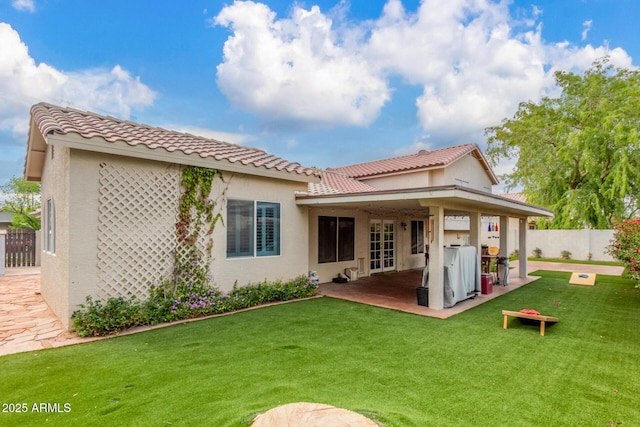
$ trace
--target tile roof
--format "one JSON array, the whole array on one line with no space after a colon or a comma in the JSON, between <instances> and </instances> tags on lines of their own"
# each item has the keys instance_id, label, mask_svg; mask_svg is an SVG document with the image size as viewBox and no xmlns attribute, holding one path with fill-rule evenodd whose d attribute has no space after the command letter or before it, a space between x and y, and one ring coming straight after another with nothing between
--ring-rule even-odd
<instances>
[{"instance_id":1,"label":"tile roof","mask_svg":"<svg viewBox=\"0 0 640 427\"><path fill-rule=\"evenodd\" d=\"M344 175L330 171L320 171L321 183L308 183L308 192L310 196L323 195L359 193L378 191L378 189L362 182Z\"/></svg>"},{"instance_id":2,"label":"tile roof","mask_svg":"<svg viewBox=\"0 0 640 427\"><path fill-rule=\"evenodd\" d=\"M436 167L441 166L445 166L465 155L479 149L477 145L473 144L464 144L430 151L422 150L417 153L398 157L363 163L347 166L329 169L327 170L335 172L354 178L361 178L397 172Z\"/></svg>"},{"instance_id":3,"label":"tile roof","mask_svg":"<svg viewBox=\"0 0 640 427\"><path fill-rule=\"evenodd\" d=\"M499 194L499 196L515 201L523 203L528 203L527 200L527 196L523 193L502 193L504 194Z\"/></svg>"},{"instance_id":4,"label":"tile roof","mask_svg":"<svg viewBox=\"0 0 640 427\"><path fill-rule=\"evenodd\" d=\"M212 158L219 161L224 160L234 163L310 176L318 174L316 169L304 167L298 163L290 162L259 149L251 148L194 135L164 129L122 120L89 112L85 112L69 108L63 108L44 103L40 103L33 106L31 110L32 119L44 137L52 132L59 135L77 134L84 138L100 137L111 144L120 141L132 146L145 146L152 150L162 148L169 152L179 151L185 154L196 154L203 158Z\"/></svg>"}]
</instances>

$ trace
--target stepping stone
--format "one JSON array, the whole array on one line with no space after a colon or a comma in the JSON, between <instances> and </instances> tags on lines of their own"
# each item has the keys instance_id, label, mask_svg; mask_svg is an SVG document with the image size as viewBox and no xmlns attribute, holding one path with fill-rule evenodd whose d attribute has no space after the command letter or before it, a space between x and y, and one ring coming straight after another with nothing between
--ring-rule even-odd
<instances>
[{"instance_id":1,"label":"stepping stone","mask_svg":"<svg viewBox=\"0 0 640 427\"><path fill-rule=\"evenodd\" d=\"M379 427L378 424L360 414L350 411L323 404L301 402L284 405L272 409L256 417L251 427L311 427L320 426L343 427Z\"/></svg>"}]
</instances>

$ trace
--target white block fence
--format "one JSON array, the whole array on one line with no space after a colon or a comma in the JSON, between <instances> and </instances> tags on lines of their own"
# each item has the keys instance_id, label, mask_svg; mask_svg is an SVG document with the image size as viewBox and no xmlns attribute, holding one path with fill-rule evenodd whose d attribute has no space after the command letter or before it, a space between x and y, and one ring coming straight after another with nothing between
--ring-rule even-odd
<instances>
[{"instance_id":1,"label":"white block fence","mask_svg":"<svg viewBox=\"0 0 640 427\"><path fill-rule=\"evenodd\" d=\"M600 230L582 229L580 230L527 230L527 237L528 256L532 256L534 248L539 248L542 252L541 256L547 258L560 258L562 251L567 251L571 252L571 259L578 260L588 260L591 253L591 259L595 261L616 261L606 251L607 246L609 246L613 238L614 230Z\"/></svg>"}]
</instances>

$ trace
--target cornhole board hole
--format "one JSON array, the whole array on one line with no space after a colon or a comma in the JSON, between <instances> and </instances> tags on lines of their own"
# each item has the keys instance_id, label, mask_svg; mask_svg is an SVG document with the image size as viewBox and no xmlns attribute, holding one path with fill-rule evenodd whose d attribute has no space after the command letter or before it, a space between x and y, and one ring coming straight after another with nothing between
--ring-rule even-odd
<instances>
[{"instance_id":1,"label":"cornhole board hole","mask_svg":"<svg viewBox=\"0 0 640 427\"><path fill-rule=\"evenodd\" d=\"M589 286L595 286L596 274L594 273L583 273L573 272L568 284L571 284Z\"/></svg>"}]
</instances>

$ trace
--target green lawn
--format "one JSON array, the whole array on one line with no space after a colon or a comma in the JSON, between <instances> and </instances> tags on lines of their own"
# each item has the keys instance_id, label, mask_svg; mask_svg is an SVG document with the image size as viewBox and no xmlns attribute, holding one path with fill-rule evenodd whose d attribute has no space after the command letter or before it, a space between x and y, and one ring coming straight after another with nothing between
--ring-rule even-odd
<instances>
[{"instance_id":1,"label":"green lawn","mask_svg":"<svg viewBox=\"0 0 640 427\"><path fill-rule=\"evenodd\" d=\"M595 287L568 286L569 273L541 272L545 278L444 321L328 298L296 302L70 347L0 357L0 394L3 404L0 425L129 426L248 426L254 415L282 404L301 401L324 403L360 412L388 426L640 426L640 293L631 281L600 275ZM547 328L546 337L540 337L538 327L512 319L507 330L502 329L501 309L516 310L528 307L559 318L560 322ZM58 403L63 413L33 412L33 405ZM28 413L7 413L8 404L26 404Z\"/></svg>"},{"instance_id":2,"label":"green lawn","mask_svg":"<svg viewBox=\"0 0 640 427\"><path fill-rule=\"evenodd\" d=\"M607 261L585 260L568 259L558 258L543 258L530 257L526 258L530 261L552 262L570 264L583 264L594 265L617 266L623 266L623 263L616 261ZM513 258L516 260L519 258Z\"/></svg>"}]
</instances>

